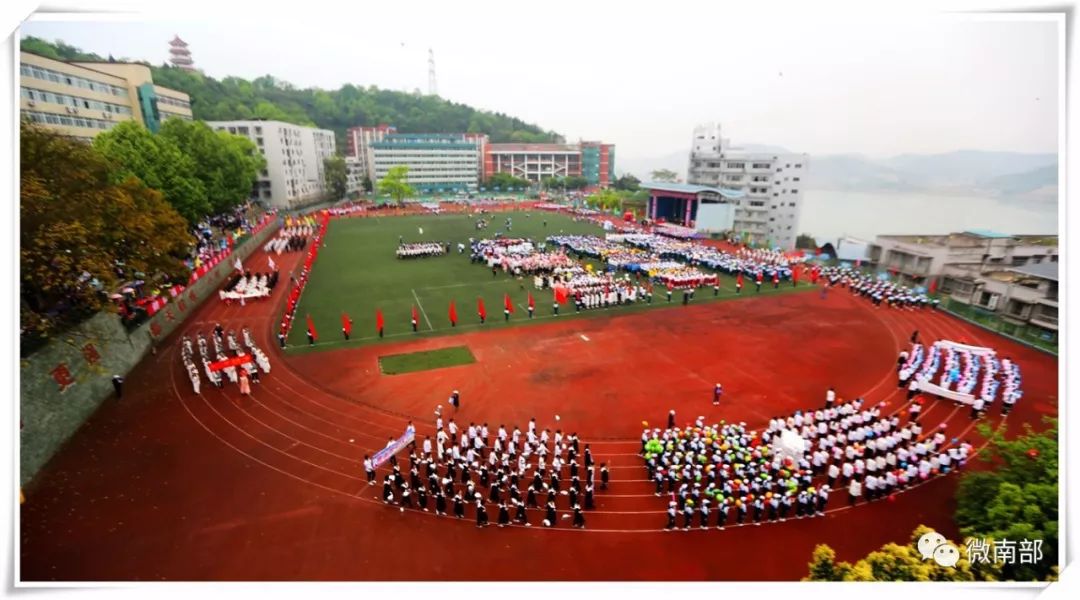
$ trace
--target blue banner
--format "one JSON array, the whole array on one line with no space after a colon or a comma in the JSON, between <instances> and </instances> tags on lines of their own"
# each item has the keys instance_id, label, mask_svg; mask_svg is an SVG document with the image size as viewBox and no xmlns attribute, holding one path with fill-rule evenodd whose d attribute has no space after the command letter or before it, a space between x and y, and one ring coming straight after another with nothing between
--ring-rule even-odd
<instances>
[{"instance_id":1,"label":"blue banner","mask_svg":"<svg viewBox=\"0 0 1080 600\"><path fill-rule=\"evenodd\" d=\"M385 448L375 453L372 459L373 468L377 468L387 461L391 456L395 454L413 441L415 436L415 430L412 428L408 428L403 435L395 440Z\"/></svg>"}]
</instances>

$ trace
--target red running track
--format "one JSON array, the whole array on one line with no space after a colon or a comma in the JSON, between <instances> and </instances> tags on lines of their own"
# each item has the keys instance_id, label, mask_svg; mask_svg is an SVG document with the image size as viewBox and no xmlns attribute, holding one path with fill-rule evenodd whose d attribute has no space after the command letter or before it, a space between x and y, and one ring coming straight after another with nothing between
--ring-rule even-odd
<instances>
[{"instance_id":1,"label":"red running track","mask_svg":"<svg viewBox=\"0 0 1080 600\"><path fill-rule=\"evenodd\" d=\"M853 560L889 541L904 542L919 523L953 536L955 475L935 479L899 495L895 501L845 508L846 494L834 493L826 517L705 531L663 532L665 500L654 497L637 452L642 419L661 426L673 407L681 423L702 416L760 426L771 416L819 406L830 384L844 397L888 402L890 413L906 406L895 384L895 356L916 327L926 341L945 338L992 346L1020 362L1026 393L1009 419L1009 432L1057 413L1057 360L937 312L878 309L840 289L823 298L810 293L653 310L626 316L559 320L532 327L370 345L284 358L270 330L288 288L286 278L269 301L239 307L211 302L199 309L181 333L209 332L217 321L227 328L250 327L257 343L269 354L274 368L246 399L231 385L220 391L203 382L202 396L194 395L178 358L179 333L128 376L124 399L107 401L30 485L21 509L21 580L792 580L804 576L811 551L818 542L833 545L840 559ZM457 421L526 427L529 417L554 430L556 413L565 432L575 431L612 470L612 486L597 495L597 510L588 512L586 530L535 527L541 516L530 510L533 527L475 529L470 506L465 521L385 507L378 498L380 486L366 486L360 465L364 453L381 447L412 418L421 437L433 433L433 411L455 387L464 401ZM378 355L465 344L477 355L476 364L398 376L379 375ZM927 433L944 421L948 435L981 445L967 412L945 402L931 402L921 418ZM711 406L713 383L726 387L723 406ZM294 268L301 254L275 258L284 272ZM1004 422L995 410L986 420L998 427ZM260 251L248 263L265 264Z\"/></svg>"}]
</instances>

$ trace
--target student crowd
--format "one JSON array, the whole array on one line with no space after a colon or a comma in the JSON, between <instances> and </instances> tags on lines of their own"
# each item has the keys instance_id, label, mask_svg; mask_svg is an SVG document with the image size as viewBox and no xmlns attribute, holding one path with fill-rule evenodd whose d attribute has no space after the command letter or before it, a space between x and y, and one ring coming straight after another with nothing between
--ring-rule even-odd
<instances>
[{"instance_id":1,"label":"student crowd","mask_svg":"<svg viewBox=\"0 0 1080 600\"><path fill-rule=\"evenodd\" d=\"M197 342L201 363L208 380L217 388L223 388L222 371L234 383L239 384L243 394L250 394L249 381L259 382L259 368L265 373L270 373L270 364L265 354L252 341L249 330L245 327L242 331L244 346L240 345L233 331L225 332L221 325L217 323L210 338L214 345L214 353L210 352L207 340L201 333L197 333ZM187 335L182 338L181 357L195 393L200 394L200 380L199 371L196 365L192 341ZM230 359L230 352L239 357L251 356L251 362L242 363L240 372L233 365L220 370L211 369L211 363Z\"/></svg>"},{"instance_id":2,"label":"student crowd","mask_svg":"<svg viewBox=\"0 0 1080 600\"><path fill-rule=\"evenodd\" d=\"M700 416L692 427L674 428L674 416L670 416L668 429L644 429L641 440L648 475L655 483L655 495L670 494L666 530L676 529L681 514L683 530L696 524L702 528L779 521L789 518L813 518L824 514L832 490L847 488L849 505L854 505L862 499L875 501L930 478L964 466L973 449L969 443L954 439L947 443L943 425L926 436L916 418L903 425L897 415L882 415L881 406L866 407L861 399L833 406L830 399L824 408L771 419L767 428L760 432L747 429L744 423L706 425ZM801 450L793 452L790 445L780 443L793 435L800 441Z\"/></svg>"},{"instance_id":3,"label":"student crowd","mask_svg":"<svg viewBox=\"0 0 1080 600\"><path fill-rule=\"evenodd\" d=\"M419 447L414 439L406 468L392 456L388 461L390 473L382 477L382 499L384 503L445 516L450 514L459 519L466 519L466 505L472 505L477 527L487 526L493 519L500 528L512 524L530 527L534 522L545 527L556 527L561 518L572 518L572 527L585 528L584 510L594 509L597 480L603 490L608 480L606 465L595 465L589 444L582 444L575 433L565 434L560 430L540 429L534 417L524 431L515 425L511 431L501 424L496 431L486 423L459 425L452 416L444 423L441 404L435 411L435 438L425 437ZM376 468L370 456L364 456L364 467L369 485L376 484ZM461 402L456 390L450 401L456 413Z\"/></svg>"},{"instance_id":4,"label":"student crowd","mask_svg":"<svg viewBox=\"0 0 1080 600\"><path fill-rule=\"evenodd\" d=\"M401 243L396 250L396 255L398 259L409 258L419 258L443 255L449 253L449 245L441 242L419 242L417 243Z\"/></svg>"}]
</instances>

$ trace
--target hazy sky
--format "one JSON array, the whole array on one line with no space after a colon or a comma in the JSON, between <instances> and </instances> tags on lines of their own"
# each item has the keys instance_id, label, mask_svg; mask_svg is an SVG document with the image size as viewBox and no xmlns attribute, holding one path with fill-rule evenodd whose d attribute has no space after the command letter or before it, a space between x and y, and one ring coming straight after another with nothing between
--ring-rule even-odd
<instances>
[{"instance_id":1,"label":"hazy sky","mask_svg":"<svg viewBox=\"0 0 1080 600\"><path fill-rule=\"evenodd\" d=\"M335 89L345 82L400 90L427 89L427 47L434 47L439 93L444 98L510 114L575 139L600 139L617 144L617 157L644 159L686 150L694 124L720 120L732 142L777 145L812 154L861 153L873 156L966 149L1056 152L1058 143L1058 44L1056 24L1045 22L981 22L942 18L852 20L739 16L667 1L662 9L638 10L608 3L545 1L541 10L506 1L465 8L453 1L417 8L405 1L300 15L250 9L237 16L205 11L182 11L186 14L215 14L217 20L26 22L21 34L58 39L96 53L161 62L167 58L167 41L177 33L189 43L196 65L213 77L233 75L250 78L269 73L299 86Z\"/></svg>"}]
</instances>

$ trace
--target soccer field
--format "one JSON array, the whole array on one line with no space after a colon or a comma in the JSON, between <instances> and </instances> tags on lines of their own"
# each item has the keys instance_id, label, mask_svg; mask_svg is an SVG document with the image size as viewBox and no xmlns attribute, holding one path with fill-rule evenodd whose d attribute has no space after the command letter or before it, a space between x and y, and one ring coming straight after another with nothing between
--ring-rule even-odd
<instances>
[{"instance_id":1,"label":"soccer field","mask_svg":"<svg viewBox=\"0 0 1080 600\"><path fill-rule=\"evenodd\" d=\"M296 323L288 336L289 352L326 350L379 341L376 328L376 309L381 309L384 317L384 339L388 341L408 336L427 336L528 323L527 294L532 291L536 307L533 323L554 319L552 290L535 290L531 275L518 280L501 272L494 278L489 267L469 261L468 238L493 238L496 233L543 242L547 236L560 233L604 235L601 227L558 214L523 211L488 215L490 227L477 232L474 216L459 214L400 217L336 219L330 223L325 242L303 292L296 313ZM447 256L401 260L394 255L400 238L407 242L438 241L451 243L451 253ZM575 312L572 303L561 305L559 319L606 315L667 306L666 294L658 287L651 306L644 303L610 309ZM722 276L720 297L714 297L711 290L698 290L693 303L735 297L733 278ZM316 346L308 347L305 332L305 318L310 313L319 337ZM345 341L341 332L341 316L344 311L353 321L351 340ZM515 310L508 323L504 320L503 298L508 292ZM486 324L480 325L477 308L478 297L483 299L487 314ZM792 291L790 284L775 291L771 285L764 285L760 295ZM450 326L449 302L456 303L458 327ZM412 306L418 311L418 333L411 332ZM743 295L755 295L752 283L748 281ZM511 216L513 231L505 231L506 217ZM681 302L681 293L675 292L671 306ZM465 254L458 254L457 243L466 244Z\"/></svg>"}]
</instances>

